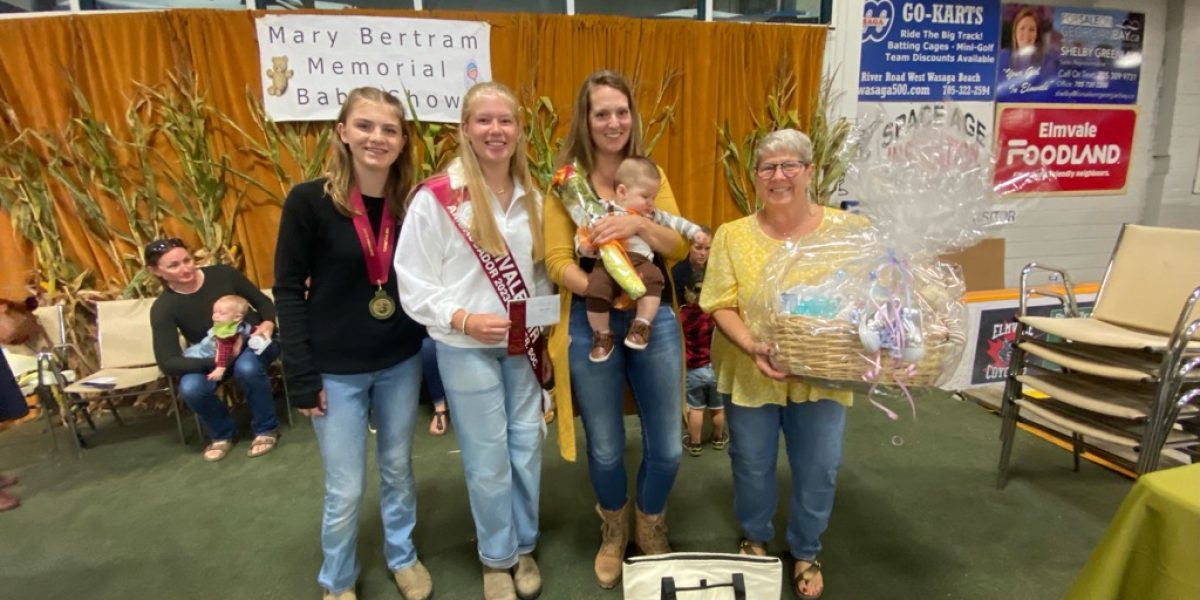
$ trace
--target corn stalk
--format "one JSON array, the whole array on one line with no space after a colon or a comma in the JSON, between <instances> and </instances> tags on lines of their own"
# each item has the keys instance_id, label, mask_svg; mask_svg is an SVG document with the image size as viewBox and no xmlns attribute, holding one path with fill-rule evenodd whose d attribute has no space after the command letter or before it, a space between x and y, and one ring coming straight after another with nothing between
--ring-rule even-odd
<instances>
[{"instance_id":1,"label":"corn stalk","mask_svg":"<svg viewBox=\"0 0 1200 600\"><path fill-rule=\"evenodd\" d=\"M809 133L813 148L813 160L814 172L809 192L811 202L837 207L838 203L834 196L844 178L852 157L857 155L862 139L853 135L855 127L852 121L844 117L835 117L836 108L843 93L834 91L833 84L836 71L823 75L820 92L813 101L812 122Z\"/></svg>"},{"instance_id":2,"label":"corn stalk","mask_svg":"<svg viewBox=\"0 0 1200 600\"><path fill-rule=\"evenodd\" d=\"M409 95L405 94L409 118L409 143L415 144L414 160L416 161L416 181L421 181L443 170L454 157L457 147L458 124L449 123L428 123L421 121Z\"/></svg>"},{"instance_id":3,"label":"corn stalk","mask_svg":"<svg viewBox=\"0 0 1200 600\"><path fill-rule=\"evenodd\" d=\"M80 267L65 251L62 241L63 237L54 208L55 200L47 184L46 165L38 138L21 126L12 107L0 100L0 208L8 214L15 230L33 248L34 264L28 275L27 286L36 291L42 304L64 304L68 340L81 351L69 359L70 368L93 370L96 363L96 351L93 341L94 326L88 322L87 311L81 309L86 299L86 289L91 287L93 273Z\"/></svg>"},{"instance_id":4,"label":"corn stalk","mask_svg":"<svg viewBox=\"0 0 1200 600\"><path fill-rule=\"evenodd\" d=\"M158 168L174 192L175 205L166 205L167 211L180 220L199 236L201 248L194 253L201 262L207 262L240 265L242 257L234 238L237 216L245 197L245 189L233 189L230 179L236 177L244 181L250 180L250 176L231 167L231 156L221 156L214 161L212 143L218 124L225 121L208 101L193 74L184 72L181 76L170 74L170 84L161 90L141 85L141 90L163 120L159 132L173 151L173 156L163 153L158 154Z\"/></svg>"},{"instance_id":5,"label":"corn stalk","mask_svg":"<svg viewBox=\"0 0 1200 600\"><path fill-rule=\"evenodd\" d=\"M61 283L73 280L80 275L80 269L67 258L62 241L63 237L54 210L54 199L47 186L44 161L32 141L32 135L21 130L11 106L0 103L0 117L4 126L4 136L0 140L0 206L9 216L15 231L31 245L34 256L34 268L42 273L45 279L38 282L38 288L47 288L53 295Z\"/></svg>"},{"instance_id":6,"label":"corn stalk","mask_svg":"<svg viewBox=\"0 0 1200 600\"><path fill-rule=\"evenodd\" d=\"M765 109L762 114L752 113L753 127L750 132L740 137L733 133L728 121L717 125L718 147L721 152L720 158L727 186L735 203L744 214L750 214L762 207L754 188L755 177L754 172L755 163L754 154L759 143L769 132L786 128L800 128L801 122L798 111L794 108L788 108L795 104L796 88L794 78L786 60L781 60L777 66L776 81L766 98Z\"/></svg>"},{"instance_id":7,"label":"corn stalk","mask_svg":"<svg viewBox=\"0 0 1200 600\"><path fill-rule=\"evenodd\" d=\"M165 212L151 165L155 151L148 146L157 128L149 122L154 118L144 103L136 102L129 107L125 116L131 138L124 139L114 133L109 125L98 118L91 104L77 84L71 80L70 86L76 114L60 134L31 132L46 150L48 174L71 202L82 222L117 271L108 281L96 283L107 289L120 289L122 297L143 297L157 292L156 281L144 274L140 250L146 243L161 236L161 220ZM105 206L115 206L121 217L115 220L104 210Z\"/></svg>"},{"instance_id":8,"label":"corn stalk","mask_svg":"<svg viewBox=\"0 0 1200 600\"><path fill-rule=\"evenodd\" d=\"M318 178L322 175L333 137L333 128L329 122L309 122L279 123L270 119L259 97L247 89L246 102L257 129L258 134L251 134L224 113L215 112L225 126L241 135L244 145L238 149L253 156L257 162L272 169L278 188L271 188L261 183L257 178L249 177L239 172L234 172L244 183L265 193L275 203L281 206L287 194L298 183ZM296 165L297 169L289 169L284 166L290 162Z\"/></svg>"},{"instance_id":9,"label":"corn stalk","mask_svg":"<svg viewBox=\"0 0 1200 600\"><path fill-rule=\"evenodd\" d=\"M675 105L674 98L668 103L667 98L675 81L681 76L680 70L670 69L662 78L655 96L655 101L649 113L651 117L649 121L645 123L642 132L646 156L650 155L675 118Z\"/></svg>"},{"instance_id":10,"label":"corn stalk","mask_svg":"<svg viewBox=\"0 0 1200 600\"><path fill-rule=\"evenodd\" d=\"M544 194L549 190L555 167L555 163L562 141L553 137L559 121L559 116L551 100L545 96L539 96L531 105L519 107L524 123L525 136L527 140L526 156L530 172Z\"/></svg>"}]
</instances>

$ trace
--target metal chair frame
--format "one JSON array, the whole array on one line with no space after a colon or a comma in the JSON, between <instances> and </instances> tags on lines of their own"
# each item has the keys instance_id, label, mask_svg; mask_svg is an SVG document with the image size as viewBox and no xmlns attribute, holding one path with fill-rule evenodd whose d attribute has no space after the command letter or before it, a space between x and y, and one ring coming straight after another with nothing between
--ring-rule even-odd
<instances>
[{"instance_id":1,"label":"metal chair frame","mask_svg":"<svg viewBox=\"0 0 1200 600\"><path fill-rule=\"evenodd\" d=\"M1154 386L1153 398L1144 423L1145 431L1135 449L1139 455L1133 470L1139 475L1156 469L1170 433L1185 406L1200 398L1200 387L1189 386L1185 390L1185 384L1194 383L1200 356L1195 349L1189 352L1188 343L1200 329L1200 318L1193 320L1191 316L1200 299L1200 287L1196 287L1188 296L1169 336L1169 343L1165 351L1160 352L1160 359L1149 383ZM1009 370L1002 400L1001 450L997 486L1002 489L1006 483L1016 427L1021 418L1016 400L1024 397L1024 384L1017 379L1031 367L1026 358L1026 351L1020 347L1021 342L1032 339L1029 335L1030 327L1019 318L1015 336ZM1022 269L1020 281L1019 317L1027 316L1027 300L1034 295L1058 298L1066 316L1079 318L1080 314L1070 276L1064 269L1034 262ZM1063 282L1063 293L1029 286L1029 275L1036 271L1058 274ZM1125 236L1123 228L1103 278L1097 300L1097 307L1109 284L1115 260ZM1072 451L1075 469L1079 469L1079 458L1084 446L1083 435L1072 430Z\"/></svg>"}]
</instances>

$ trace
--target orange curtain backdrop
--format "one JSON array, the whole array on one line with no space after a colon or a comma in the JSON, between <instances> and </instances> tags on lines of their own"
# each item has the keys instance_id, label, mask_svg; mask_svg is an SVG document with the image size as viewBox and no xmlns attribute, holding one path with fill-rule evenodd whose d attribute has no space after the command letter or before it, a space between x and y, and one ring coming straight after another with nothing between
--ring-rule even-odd
<instances>
[{"instance_id":1,"label":"orange curtain backdrop","mask_svg":"<svg viewBox=\"0 0 1200 600\"><path fill-rule=\"evenodd\" d=\"M809 105L819 88L826 30L822 27L772 24L724 23L608 17L438 11L336 11L329 15L354 14L490 21L492 28L492 77L511 86L525 102L547 95L558 111L560 138L567 130L579 84L590 72L604 67L625 73L634 82L643 119L648 122L662 81L670 74L677 75L664 100L675 107L675 117L652 155L667 172L685 217L713 227L740 215L727 190L719 158L717 124L728 122L739 138L751 130L782 68L795 79L797 108L807 124ZM10 104L22 125L43 130L62 130L73 115L68 76L77 81L99 115L118 131L125 130L124 115L140 84L153 86L165 83L169 74L186 68L194 72L210 103L247 131L256 131L246 99L247 92L261 97L262 68L258 62L253 12L180 10L158 12L0 20L0 98ZM246 273L264 287L273 282L273 254L280 207L256 189L242 189L246 199L238 216L236 239L244 252ZM113 268L79 222L65 194L57 200L68 254L81 266L111 277ZM32 262L32 254L0 213L0 294L19 285ZM219 131L210 144L214 157L229 157L233 167L273 187L272 170L242 150L240 138L231 131ZM194 239L176 223L166 223L166 230Z\"/></svg>"}]
</instances>

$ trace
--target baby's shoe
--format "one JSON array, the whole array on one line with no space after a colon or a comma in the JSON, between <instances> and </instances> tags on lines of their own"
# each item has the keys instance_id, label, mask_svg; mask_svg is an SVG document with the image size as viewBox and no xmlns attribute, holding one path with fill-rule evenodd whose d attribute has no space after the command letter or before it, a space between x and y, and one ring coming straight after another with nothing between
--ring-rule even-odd
<instances>
[{"instance_id":1,"label":"baby's shoe","mask_svg":"<svg viewBox=\"0 0 1200 600\"><path fill-rule=\"evenodd\" d=\"M650 323L642 319L635 319L630 326L624 341L624 345L630 349L639 350L644 350L648 345L650 335L652 327Z\"/></svg>"},{"instance_id":2,"label":"baby's shoe","mask_svg":"<svg viewBox=\"0 0 1200 600\"><path fill-rule=\"evenodd\" d=\"M603 332L593 331L593 342L589 357L590 361L598 363L604 362L608 360L614 348L614 336L611 331L607 331Z\"/></svg>"},{"instance_id":3,"label":"baby's shoe","mask_svg":"<svg viewBox=\"0 0 1200 600\"><path fill-rule=\"evenodd\" d=\"M921 315L917 310L910 308L904 308L901 313L901 328L905 337L905 345L902 357L904 361L911 363L918 363L923 357L925 352L923 335L921 329Z\"/></svg>"}]
</instances>

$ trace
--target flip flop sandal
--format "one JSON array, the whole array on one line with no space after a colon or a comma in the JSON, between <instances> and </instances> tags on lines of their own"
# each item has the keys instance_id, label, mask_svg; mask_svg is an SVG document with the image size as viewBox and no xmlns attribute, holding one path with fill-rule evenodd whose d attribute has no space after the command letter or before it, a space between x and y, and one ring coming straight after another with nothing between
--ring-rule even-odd
<instances>
[{"instance_id":1,"label":"flip flop sandal","mask_svg":"<svg viewBox=\"0 0 1200 600\"><path fill-rule=\"evenodd\" d=\"M767 556L767 550L766 545L759 542L755 542L745 538L742 538L739 542L739 554L750 556Z\"/></svg>"},{"instance_id":2,"label":"flip flop sandal","mask_svg":"<svg viewBox=\"0 0 1200 600\"><path fill-rule=\"evenodd\" d=\"M219 440L211 443L204 449L202 456L206 462L216 462L221 460L226 457L233 444L232 440Z\"/></svg>"},{"instance_id":3,"label":"flip flop sandal","mask_svg":"<svg viewBox=\"0 0 1200 600\"><path fill-rule=\"evenodd\" d=\"M793 590L798 598L805 600L814 600L822 596L824 589L823 585L820 591L813 594L805 594L801 591L801 587L805 584L813 580L816 576L821 574L821 561L813 559L807 568L793 575Z\"/></svg>"},{"instance_id":4,"label":"flip flop sandal","mask_svg":"<svg viewBox=\"0 0 1200 600\"><path fill-rule=\"evenodd\" d=\"M278 431L268 434L256 435L251 442L250 448L247 454L250 458L260 457L272 451L276 445L281 435Z\"/></svg>"},{"instance_id":5,"label":"flip flop sandal","mask_svg":"<svg viewBox=\"0 0 1200 600\"><path fill-rule=\"evenodd\" d=\"M446 434L447 424L448 410L444 408L440 409L435 409L433 412L433 421L430 433L436 436L440 436Z\"/></svg>"}]
</instances>

